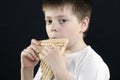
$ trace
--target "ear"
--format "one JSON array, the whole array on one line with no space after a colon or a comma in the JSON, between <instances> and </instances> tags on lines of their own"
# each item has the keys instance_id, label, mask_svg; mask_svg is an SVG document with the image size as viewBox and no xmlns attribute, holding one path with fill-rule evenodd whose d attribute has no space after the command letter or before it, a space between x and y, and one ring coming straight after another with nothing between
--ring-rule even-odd
<instances>
[{"instance_id":1,"label":"ear","mask_svg":"<svg viewBox=\"0 0 120 80\"><path fill-rule=\"evenodd\" d=\"M81 21L82 25L81 28L81 32L83 32L83 33L88 29L89 23L89 17L85 16L87 17L84 17Z\"/></svg>"}]
</instances>

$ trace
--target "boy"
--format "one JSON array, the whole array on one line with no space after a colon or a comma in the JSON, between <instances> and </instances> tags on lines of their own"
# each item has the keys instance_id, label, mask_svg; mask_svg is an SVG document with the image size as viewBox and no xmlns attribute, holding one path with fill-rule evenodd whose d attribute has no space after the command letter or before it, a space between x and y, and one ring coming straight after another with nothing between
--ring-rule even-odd
<instances>
[{"instance_id":1,"label":"boy","mask_svg":"<svg viewBox=\"0 0 120 80\"><path fill-rule=\"evenodd\" d=\"M52 47L48 47L46 46L44 50L42 52L45 56L45 58L43 59L50 68L52 71L55 77L55 80L109 80L110 76L109 74L109 70L107 66L102 59L91 47L87 45L84 41L85 32L87 31L89 24L91 12L91 5L90 0L43 0L43 9L45 16L46 25L46 29L48 36L50 39L55 38L65 38L69 39L69 41L66 50L68 50L71 52L67 54L66 53L67 58L66 62L64 61L63 56L60 52L58 47L57 46L53 44L53 46ZM33 76L34 70L35 65L39 62L39 58L37 54L40 52L39 45L40 47L40 44L38 40L32 39L30 46L23 50L21 54L21 80L33 80ZM40 80L41 78L41 68L39 68L37 73L35 77L34 76L34 80Z\"/></svg>"}]
</instances>

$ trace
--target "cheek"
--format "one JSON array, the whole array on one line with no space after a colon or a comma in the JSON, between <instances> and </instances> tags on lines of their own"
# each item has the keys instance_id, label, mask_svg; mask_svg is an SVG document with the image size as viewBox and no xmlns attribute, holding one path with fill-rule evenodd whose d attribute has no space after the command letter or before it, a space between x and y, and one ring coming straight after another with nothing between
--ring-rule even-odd
<instances>
[{"instance_id":1,"label":"cheek","mask_svg":"<svg viewBox=\"0 0 120 80\"><path fill-rule=\"evenodd\" d=\"M46 31L49 32L51 31L51 26L47 25L49 26L46 26Z\"/></svg>"},{"instance_id":2,"label":"cheek","mask_svg":"<svg viewBox=\"0 0 120 80\"><path fill-rule=\"evenodd\" d=\"M48 32L50 30L48 26L46 26L46 31Z\"/></svg>"},{"instance_id":3,"label":"cheek","mask_svg":"<svg viewBox=\"0 0 120 80\"><path fill-rule=\"evenodd\" d=\"M50 34L50 30L47 26L46 28L46 30L48 37Z\"/></svg>"},{"instance_id":4,"label":"cheek","mask_svg":"<svg viewBox=\"0 0 120 80\"><path fill-rule=\"evenodd\" d=\"M73 28L72 30L69 26L69 28L63 28L61 31L62 34L60 35L67 38L69 38L74 35L74 33Z\"/></svg>"}]
</instances>

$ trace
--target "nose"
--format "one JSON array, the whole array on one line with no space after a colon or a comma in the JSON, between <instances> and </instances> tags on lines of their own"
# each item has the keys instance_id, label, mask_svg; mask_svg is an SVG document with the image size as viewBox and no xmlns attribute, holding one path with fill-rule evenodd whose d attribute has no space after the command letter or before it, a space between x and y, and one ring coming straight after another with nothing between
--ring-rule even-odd
<instances>
[{"instance_id":1,"label":"nose","mask_svg":"<svg viewBox=\"0 0 120 80\"><path fill-rule=\"evenodd\" d=\"M53 32L57 32L59 29L59 24L57 22L53 22L51 26L51 31Z\"/></svg>"}]
</instances>

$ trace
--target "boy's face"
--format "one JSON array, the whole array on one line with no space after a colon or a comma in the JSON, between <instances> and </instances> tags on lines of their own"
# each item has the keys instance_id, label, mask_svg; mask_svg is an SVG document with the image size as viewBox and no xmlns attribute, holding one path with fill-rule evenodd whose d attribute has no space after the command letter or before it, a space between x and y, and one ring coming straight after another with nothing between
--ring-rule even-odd
<instances>
[{"instance_id":1,"label":"boy's face","mask_svg":"<svg viewBox=\"0 0 120 80\"><path fill-rule=\"evenodd\" d=\"M81 39L79 38L83 38L83 33L84 31L82 27L83 26L82 22L78 20L76 16L72 13L72 10L70 6L63 6L65 7L51 8L46 8L44 9L46 24L46 30L49 38L67 38L69 39L69 43L68 45L69 47L74 45L77 44L78 39L80 41Z\"/></svg>"}]
</instances>

